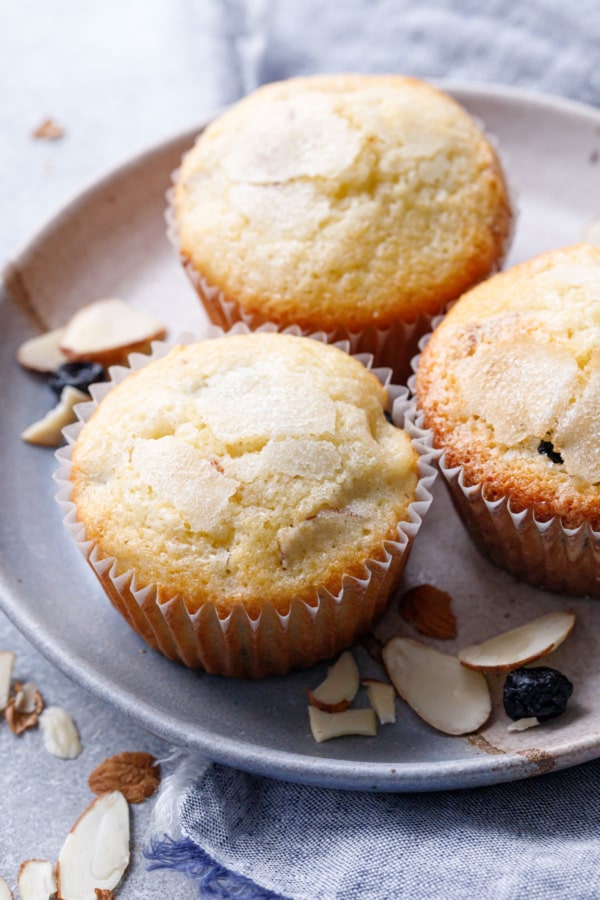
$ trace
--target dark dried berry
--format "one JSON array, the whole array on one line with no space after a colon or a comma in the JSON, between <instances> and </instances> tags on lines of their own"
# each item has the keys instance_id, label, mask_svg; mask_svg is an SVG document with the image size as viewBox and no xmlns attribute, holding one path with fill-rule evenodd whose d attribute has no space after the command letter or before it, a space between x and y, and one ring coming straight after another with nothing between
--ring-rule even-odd
<instances>
[{"instance_id":1,"label":"dark dried berry","mask_svg":"<svg viewBox=\"0 0 600 900\"><path fill-rule=\"evenodd\" d=\"M65 387L72 386L88 394L90 384L106 380L106 373L104 369L99 363L86 361L87 362L68 362L61 365L50 375L48 383L50 387L59 398Z\"/></svg>"},{"instance_id":2,"label":"dark dried berry","mask_svg":"<svg viewBox=\"0 0 600 900\"><path fill-rule=\"evenodd\" d=\"M543 722L561 715L565 710L573 691L573 686L569 679L558 671L548 667L525 668L521 667L510 672L505 681L503 697L504 708L508 716L515 721L523 718L534 717Z\"/></svg>"},{"instance_id":3,"label":"dark dried berry","mask_svg":"<svg viewBox=\"0 0 600 900\"><path fill-rule=\"evenodd\" d=\"M557 464L563 464L563 459L559 452L555 451L552 442L544 440L541 440L537 449L539 454L547 455L551 461Z\"/></svg>"}]
</instances>

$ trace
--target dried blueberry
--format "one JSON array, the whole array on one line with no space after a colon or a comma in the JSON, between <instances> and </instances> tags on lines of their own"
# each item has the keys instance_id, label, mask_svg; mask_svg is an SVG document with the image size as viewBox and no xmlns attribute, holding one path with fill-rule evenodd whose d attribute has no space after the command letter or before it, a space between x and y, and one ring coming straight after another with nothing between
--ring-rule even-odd
<instances>
[{"instance_id":1,"label":"dried blueberry","mask_svg":"<svg viewBox=\"0 0 600 900\"><path fill-rule=\"evenodd\" d=\"M559 452L555 451L552 442L544 440L541 440L537 449L539 454L547 455L552 462L558 464L563 464L563 459Z\"/></svg>"},{"instance_id":2,"label":"dried blueberry","mask_svg":"<svg viewBox=\"0 0 600 900\"><path fill-rule=\"evenodd\" d=\"M573 691L573 686L569 679L558 671L548 667L525 668L521 667L510 672L505 681L503 696L504 708L508 716L515 721L523 718L534 717L543 722L563 714Z\"/></svg>"},{"instance_id":3,"label":"dried blueberry","mask_svg":"<svg viewBox=\"0 0 600 900\"><path fill-rule=\"evenodd\" d=\"M99 363L87 361L85 362L68 362L61 365L50 375L48 383L51 388L59 398L63 389L68 386L74 387L88 394L90 384L106 380L106 373L104 369Z\"/></svg>"}]
</instances>

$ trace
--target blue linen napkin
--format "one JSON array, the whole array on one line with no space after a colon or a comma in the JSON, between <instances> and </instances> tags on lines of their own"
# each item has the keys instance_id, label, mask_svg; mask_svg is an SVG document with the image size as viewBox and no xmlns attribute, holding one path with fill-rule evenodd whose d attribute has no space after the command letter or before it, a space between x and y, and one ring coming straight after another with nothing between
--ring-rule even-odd
<instances>
[{"instance_id":1,"label":"blue linen napkin","mask_svg":"<svg viewBox=\"0 0 600 900\"><path fill-rule=\"evenodd\" d=\"M170 867L187 873L199 883L199 897L312 900L393 900L397 898L427 898L433 900L502 900L564 898L583 900L600 897L600 761L525 781L483 788L422 794L373 794L315 788L253 776L189 756L181 758L163 791L170 796L181 831L176 838L158 834L156 827L165 822L164 806L155 817L155 832L145 853L152 867Z\"/></svg>"},{"instance_id":2,"label":"blue linen napkin","mask_svg":"<svg viewBox=\"0 0 600 900\"><path fill-rule=\"evenodd\" d=\"M370 794L314 788L256 777L184 754L162 791L146 851L150 866L177 868L197 881L200 897L311 900L386 900L390 898L489 898L495 900L565 898L581 900L600 896L600 761L525 782L477 789L416 795ZM552 0L533 0L512 4L502 0L348 0L340 4L311 0L223 0L221 11L230 23L229 37L240 87L247 92L262 82L321 71L397 72L432 78L513 84L600 105L600 4L595 0L581 0L576 4L559 4Z\"/></svg>"}]
</instances>

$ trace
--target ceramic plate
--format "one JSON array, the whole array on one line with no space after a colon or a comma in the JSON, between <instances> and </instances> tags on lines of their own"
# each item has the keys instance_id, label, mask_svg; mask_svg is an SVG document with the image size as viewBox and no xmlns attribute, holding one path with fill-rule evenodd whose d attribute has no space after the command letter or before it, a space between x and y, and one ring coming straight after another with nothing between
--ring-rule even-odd
<instances>
[{"instance_id":1,"label":"ceramic plate","mask_svg":"<svg viewBox=\"0 0 600 900\"><path fill-rule=\"evenodd\" d=\"M53 452L21 443L19 432L48 409L52 401L43 379L21 370L14 360L19 343L40 329L60 326L82 302L117 295L166 319L173 334L184 328L202 336L208 325L165 236L163 210L170 174L194 136L186 134L143 154L100 181L64 209L8 267L1 308L2 470L4 478L0 523L0 590L2 607L14 622L50 660L88 690L119 708L165 739L241 769L300 782L365 790L413 791L470 786L512 780L571 765L600 756L600 605L591 601L561 597L525 587L477 556L440 485L406 571L404 585L431 582L452 593L459 626L457 643L443 645L448 652L548 611L571 606L577 613L576 630L550 660L576 684L568 713L550 724L518 734L508 734L500 700L500 683L492 684L495 712L489 724L476 737L449 737L433 731L399 701L397 723L380 728L377 738L344 738L316 745L308 728L305 687L317 685L327 667L257 683L236 682L189 671L146 649L109 604L63 527L51 475L56 466ZM600 112L561 100L494 88L469 89L445 85L497 138L514 188L519 214L510 263L547 249L579 241L586 226L600 214ZM415 636L410 627L399 620L395 603L377 628L382 638L398 631ZM361 650L356 653L364 675L378 675L377 665Z\"/></svg>"}]
</instances>

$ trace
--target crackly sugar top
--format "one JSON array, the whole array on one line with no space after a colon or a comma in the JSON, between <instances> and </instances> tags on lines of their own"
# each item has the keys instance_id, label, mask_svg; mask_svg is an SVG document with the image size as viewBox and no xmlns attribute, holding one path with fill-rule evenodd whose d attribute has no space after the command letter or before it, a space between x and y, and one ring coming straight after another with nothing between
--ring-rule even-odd
<instances>
[{"instance_id":1,"label":"crackly sugar top","mask_svg":"<svg viewBox=\"0 0 600 900\"><path fill-rule=\"evenodd\" d=\"M419 400L441 444L449 443L451 460L466 457L466 466L474 478L521 493L524 502L529 481L529 501L544 504L549 497L546 515L553 511L567 518L577 518L578 507L589 502L596 507L600 501L600 248L581 245L545 254L496 277L463 296L436 332L422 358L417 381Z\"/></svg>"},{"instance_id":2,"label":"crackly sugar top","mask_svg":"<svg viewBox=\"0 0 600 900\"><path fill-rule=\"evenodd\" d=\"M397 527L414 495L417 459L407 434L388 423L383 414L387 392L361 363L337 349L305 338L262 333L229 337L180 347L135 373L109 392L81 433L73 450L73 499L89 538L98 542L103 555L116 556L120 571L135 569L140 584L156 583L168 594L182 593L193 608L209 597L222 610L236 600L255 610L268 597L284 608L292 596L313 596L315 582L339 587L341 573L355 569L366 556L380 553L382 540L397 538Z\"/></svg>"},{"instance_id":3,"label":"crackly sugar top","mask_svg":"<svg viewBox=\"0 0 600 900\"><path fill-rule=\"evenodd\" d=\"M399 317L414 318L420 311L435 312L494 268L502 256L510 226L511 213L504 180L496 154L473 119L447 95L418 80L399 76L341 76L299 78L265 86L239 103L209 126L183 161L173 196L182 253L206 280L251 313L312 328L363 327L373 321L384 326Z\"/></svg>"}]
</instances>

